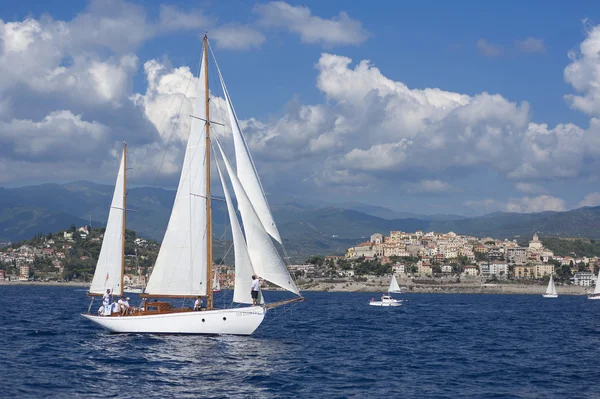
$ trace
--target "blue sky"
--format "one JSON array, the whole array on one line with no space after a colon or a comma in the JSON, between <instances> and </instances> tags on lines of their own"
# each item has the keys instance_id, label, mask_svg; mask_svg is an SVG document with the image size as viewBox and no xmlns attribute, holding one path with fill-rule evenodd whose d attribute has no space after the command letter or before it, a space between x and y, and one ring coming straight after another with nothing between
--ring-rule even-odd
<instances>
[{"instance_id":1,"label":"blue sky","mask_svg":"<svg viewBox=\"0 0 600 399\"><path fill-rule=\"evenodd\" d=\"M291 195L334 202L357 201L418 213L479 214L498 210L524 212L571 209L583 205L600 205L596 160L600 150L597 125L590 123L600 116L594 79L600 79L600 64L595 55L595 38L600 36L600 9L592 2L440 2L253 2L177 1L168 3L114 0L103 2L62 1L56 4L28 1L5 3L0 9L4 47L0 54L8 74L0 84L0 145L0 185L11 186L78 179L110 183L117 142L127 139L138 152L132 159L162 157L169 133L159 124L161 107L176 95L167 87L149 88L151 66L163 82L178 82L186 66L197 70L202 32L208 32L268 193ZM186 133L183 123L157 184L175 187ZM158 162L149 160L140 173L139 184L154 184ZM582 44L588 43L589 52L584 54Z\"/></svg>"}]
</instances>

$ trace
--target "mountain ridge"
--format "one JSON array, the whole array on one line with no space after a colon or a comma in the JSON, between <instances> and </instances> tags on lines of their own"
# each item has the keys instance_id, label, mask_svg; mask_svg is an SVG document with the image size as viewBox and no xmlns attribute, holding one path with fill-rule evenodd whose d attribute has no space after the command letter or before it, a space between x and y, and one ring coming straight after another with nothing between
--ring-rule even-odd
<instances>
[{"instance_id":1,"label":"mountain ridge","mask_svg":"<svg viewBox=\"0 0 600 399\"><path fill-rule=\"evenodd\" d=\"M353 202L333 204L310 200L306 201L290 196L281 196L270 201L272 210L289 255L298 259L311 254L343 253L347 247L357 244L376 232L387 234L392 230L414 231L418 230L431 231L453 232L481 237L512 238L530 236L537 232L543 235L600 238L600 207L585 207L563 212L546 212L526 214L498 212L476 217L464 217L456 215L436 215L431 216L396 212L386 208ZM9 189L0 187L0 241L14 241L30 238L38 232L46 233L68 228L72 224L88 224L91 217L93 227L105 224L114 187L85 181L76 181L65 184L50 183ZM128 228L135 230L141 235L161 241L166 227L176 191L150 187L134 187L128 191L128 207L134 211L128 213ZM228 223L224 203L216 200L213 204L213 218L215 235L221 235ZM395 215L415 217L388 218Z\"/></svg>"}]
</instances>

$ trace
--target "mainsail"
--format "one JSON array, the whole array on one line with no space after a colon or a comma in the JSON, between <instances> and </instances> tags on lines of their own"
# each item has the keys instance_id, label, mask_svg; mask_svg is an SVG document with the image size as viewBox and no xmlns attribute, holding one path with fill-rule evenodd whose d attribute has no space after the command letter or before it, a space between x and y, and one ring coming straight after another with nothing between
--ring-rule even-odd
<instances>
[{"instance_id":1,"label":"mainsail","mask_svg":"<svg viewBox=\"0 0 600 399\"><path fill-rule=\"evenodd\" d=\"M554 281L553 280L553 276L551 275L545 294L556 295L557 295L557 293Z\"/></svg>"},{"instance_id":2,"label":"mainsail","mask_svg":"<svg viewBox=\"0 0 600 399\"><path fill-rule=\"evenodd\" d=\"M233 186L244 228L249 256L255 271L258 276L298 295L299 291L294 281L291 277L283 261L272 242L248 196L236 175L221 146L220 142L216 139L217 144Z\"/></svg>"},{"instance_id":3,"label":"mainsail","mask_svg":"<svg viewBox=\"0 0 600 399\"><path fill-rule=\"evenodd\" d=\"M203 83L206 76L204 57L200 71L198 92L194 106L194 116L191 120L190 136L187 143L181 175L171 215L154 268L146 289L146 293L152 295L177 296L187 296L206 295L207 256L206 252L207 244L206 217L206 158L205 153L206 147L205 124L206 117L205 104L205 87Z\"/></svg>"},{"instance_id":4,"label":"mainsail","mask_svg":"<svg viewBox=\"0 0 600 399\"><path fill-rule=\"evenodd\" d=\"M599 271L594 291L594 295L600 295L600 271Z\"/></svg>"},{"instance_id":5,"label":"mainsail","mask_svg":"<svg viewBox=\"0 0 600 399\"><path fill-rule=\"evenodd\" d=\"M392 275L392 277L388 290L389 293L400 293L401 291L398 283L394 275Z\"/></svg>"},{"instance_id":6,"label":"mainsail","mask_svg":"<svg viewBox=\"0 0 600 399\"><path fill-rule=\"evenodd\" d=\"M106 227L100 252L94 276L89 290L89 294L96 295L102 295L109 289L116 294L122 294L122 290L121 283L122 279L123 245L123 227L125 207L124 198L125 173L125 149L124 149L118 173Z\"/></svg>"},{"instance_id":7,"label":"mainsail","mask_svg":"<svg viewBox=\"0 0 600 399\"><path fill-rule=\"evenodd\" d=\"M231 126L235 151L236 167L236 175L245 191L257 214L265 230L276 240L281 244L282 241L273 217L270 210L256 170L245 140L240 127L230 98L222 76L217 64L217 69L224 94L226 98L227 108Z\"/></svg>"}]
</instances>

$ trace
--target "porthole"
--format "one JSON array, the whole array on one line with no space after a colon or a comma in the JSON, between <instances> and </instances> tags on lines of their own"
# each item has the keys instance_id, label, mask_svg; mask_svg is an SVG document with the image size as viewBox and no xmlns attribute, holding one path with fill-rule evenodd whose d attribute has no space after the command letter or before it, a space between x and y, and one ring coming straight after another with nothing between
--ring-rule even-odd
<instances>
[{"instance_id":1,"label":"porthole","mask_svg":"<svg viewBox=\"0 0 600 399\"><path fill-rule=\"evenodd\" d=\"M226 321L226 317L223 317L223 320Z\"/></svg>"},{"instance_id":2,"label":"porthole","mask_svg":"<svg viewBox=\"0 0 600 399\"><path fill-rule=\"evenodd\" d=\"M205 319L203 317L202 322L205 322Z\"/></svg>"}]
</instances>

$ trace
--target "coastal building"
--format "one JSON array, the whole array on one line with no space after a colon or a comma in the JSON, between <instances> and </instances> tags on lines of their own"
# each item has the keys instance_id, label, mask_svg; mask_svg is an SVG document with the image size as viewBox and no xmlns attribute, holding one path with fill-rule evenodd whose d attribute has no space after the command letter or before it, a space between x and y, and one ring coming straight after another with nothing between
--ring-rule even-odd
<instances>
[{"instance_id":1,"label":"coastal building","mask_svg":"<svg viewBox=\"0 0 600 399\"><path fill-rule=\"evenodd\" d=\"M6 277L5 272L5 270L0 270L0 281L4 281Z\"/></svg>"},{"instance_id":2,"label":"coastal building","mask_svg":"<svg viewBox=\"0 0 600 399\"><path fill-rule=\"evenodd\" d=\"M464 270L463 275L468 276L476 276L478 275L478 271L476 266L472 265L466 265L464 268Z\"/></svg>"},{"instance_id":3,"label":"coastal building","mask_svg":"<svg viewBox=\"0 0 600 399\"><path fill-rule=\"evenodd\" d=\"M507 260L509 263L513 263L517 265L521 265L526 263L527 261L527 249L523 247L515 247L511 248L507 248L506 252Z\"/></svg>"},{"instance_id":4,"label":"coastal building","mask_svg":"<svg viewBox=\"0 0 600 399\"><path fill-rule=\"evenodd\" d=\"M537 233L535 235L534 233L533 239L529 242L529 246L528 248L533 251L540 251L543 249L543 245L541 241L539 241Z\"/></svg>"},{"instance_id":5,"label":"coastal building","mask_svg":"<svg viewBox=\"0 0 600 399\"><path fill-rule=\"evenodd\" d=\"M554 272L554 265L550 264L537 264L535 265L534 266L534 274L535 278L541 278L545 276L549 276L553 274Z\"/></svg>"},{"instance_id":6,"label":"coastal building","mask_svg":"<svg viewBox=\"0 0 600 399\"><path fill-rule=\"evenodd\" d=\"M419 263L417 265L417 270L419 275L424 276L431 276L432 274L432 269L431 265L427 264Z\"/></svg>"},{"instance_id":7,"label":"coastal building","mask_svg":"<svg viewBox=\"0 0 600 399\"><path fill-rule=\"evenodd\" d=\"M452 266L448 265L444 265L442 266L441 267L441 272L444 273L452 273Z\"/></svg>"},{"instance_id":8,"label":"coastal building","mask_svg":"<svg viewBox=\"0 0 600 399\"><path fill-rule=\"evenodd\" d=\"M533 278L535 277L534 271L534 267L530 266L518 265L519 266L514 266L514 277L518 279Z\"/></svg>"},{"instance_id":9,"label":"coastal building","mask_svg":"<svg viewBox=\"0 0 600 399\"><path fill-rule=\"evenodd\" d=\"M595 281L595 275L591 273L587 272L576 272L574 275L573 279L573 283L576 285L581 286L588 287L592 286Z\"/></svg>"},{"instance_id":10,"label":"coastal building","mask_svg":"<svg viewBox=\"0 0 600 399\"><path fill-rule=\"evenodd\" d=\"M27 281L29 278L30 271L30 267L28 264L24 264L19 267L20 274L19 272L19 280L23 281Z\"/></svg>"}]
</instances>

